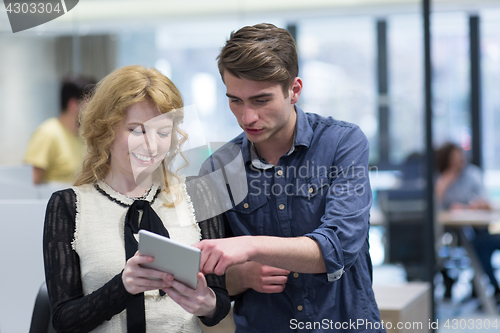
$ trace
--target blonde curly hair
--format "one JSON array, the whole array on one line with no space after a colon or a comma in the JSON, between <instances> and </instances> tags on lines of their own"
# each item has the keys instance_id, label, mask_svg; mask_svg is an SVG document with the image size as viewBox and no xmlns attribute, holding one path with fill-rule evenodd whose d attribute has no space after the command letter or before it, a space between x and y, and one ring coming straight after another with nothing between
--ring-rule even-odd
<instances>
[{"instance_id":1,"label":"blonde curly hair","mask_svg":"<svg viewBox=\"0 0 500 333\"><path fill-rule=\"evenodd\" d=\"M187 139L187 134L178 128L183 119L183 100L176 86L165 76L155 69L136 65L122 67L109 74L96 85L93 95L88 97L80 113L81 134L86 143L87 151L82 168L75 181L74 186L93 183L104 178L110 170L110 164L111 146L115 138L116 126L126 117L126 109L130 106L139 102L147 101L157 106L162 114L172 112L173 127L171 145L166 158L162 163L167 194L169 190L167 173L179 180L175 172L171 172L172 162L178 152L187 164L180 147Z\"/></svg>"}]
</instances>

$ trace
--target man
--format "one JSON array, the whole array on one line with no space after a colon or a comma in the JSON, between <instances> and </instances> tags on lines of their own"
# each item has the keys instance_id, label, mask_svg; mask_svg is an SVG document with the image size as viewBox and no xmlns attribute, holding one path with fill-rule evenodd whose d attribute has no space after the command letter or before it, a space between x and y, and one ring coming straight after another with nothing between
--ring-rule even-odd
<instances>
[{"instance_id":1,"label":"man","mask_svg":"<svg viewBox=\"0 0 500 333\"><path fill-rule=\"evenodd\" d=\"M68 78L63 81L61 89L60 98L61 112L57 118L51 118L43 122L36 130L31 138L25 155L24 162L33 166L33 180L34 184L38 184L51 182L68 183L72 183L76 172L83 162L84 148L83 143L78 134L79 125L78 120L78 114L82 98L93 88L95 81L84 78Z\"/></svg>"},{"instance_id":2,"label":"man","mask_svg":"<svg viewBox=\"0 0 500 333\"><path fill-rule=\"evenodd\" d=\"M201 267L204 273L226 274L229 293L235 295L234 316L237 332L286 332L293 330L308 332L338 331L367 332L383 332L371 284L372 267L369 252L368 235L371 198L368 175L368 143L365 136L356 125L305 113L296 106L304 84L298 76L298 59L294 40L287 31L270 24L260 24L234 31L218 57L218 66L227 90L230 107L244 133L232 140L241 150L246 169L249 194L244 200L224 214L235 237L218 240L205 240L195 245L202 250ZM219 160L224 160L224 146L204 168Z\"/></svg>"}]
</instances>

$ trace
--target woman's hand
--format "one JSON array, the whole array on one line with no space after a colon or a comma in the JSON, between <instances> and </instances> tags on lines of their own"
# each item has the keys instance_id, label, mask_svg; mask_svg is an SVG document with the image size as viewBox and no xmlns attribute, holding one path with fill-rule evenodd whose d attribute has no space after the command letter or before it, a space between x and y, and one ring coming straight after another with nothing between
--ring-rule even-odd
<instances>
[{"instance_id":1,"label":"woman's hand","mask_svg":"<svg viewBox=\"0 0 500 333\"><path fill-rule=\"evenodd\" d=\"M435 194L437 201L441 202L443 199L447 190L452 183L455 182L459 175L459 173L452 169L447 169L440 175L436 181L435 186Z\"/></svg>"},{"instance_id":2,"label":"woman's hand","mask_svg":"<svg viewBox=\"0 0 500 333\"><path fill-rule=\"evenodd\" d=\"M143 256L136 252L134 256L127 260L122 276L122 281L127 292L134 295L146 291L165 288L170 285L166 282L171 278L170 274L156 270L141 267L140 265L146 263L150 263L154 261L154 257Z\"/></svg>"},{"instance_id":3,"label":"woman's hand","mask_svg":"<svg viewBox=\"0 0 500 333\"><path fill-rule=\"evenodd\" d=\"M178 281L174 280L172 275L169 275L167 281L169 286L163 289L172 299L188 312L197 316L202 316L210 318L215 314L216 306L216 296L212 289L208 287L204 274L198 271L197 280L197 290L192 289Z\"/></svg>"}]
</instances>

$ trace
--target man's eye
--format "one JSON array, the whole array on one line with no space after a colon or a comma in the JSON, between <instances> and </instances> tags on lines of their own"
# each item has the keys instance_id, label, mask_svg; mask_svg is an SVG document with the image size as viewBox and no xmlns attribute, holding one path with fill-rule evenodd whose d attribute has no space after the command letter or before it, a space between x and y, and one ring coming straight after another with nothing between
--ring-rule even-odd
<instances>
[{"instance_id":1,"label":"man's eye","mask_svg":"<svg viewBox=\"0 0 500 333\"><path fill-rule=\"evenodd\" d=\"M268 102L268 100L264 100L258 99L260 100L256 100L256 103L260 104L264 104Z\"/></svg>"},{"instance_id":2,"label":"man's eye","mask_svg":"<svg viewBox=\"0 0 500 333\"><path fill-rule=\"evenodd\" d=\"M242 100L236 99L230 99L230 102L233 103L238 103Z\"/></svg>"}]
</instances>

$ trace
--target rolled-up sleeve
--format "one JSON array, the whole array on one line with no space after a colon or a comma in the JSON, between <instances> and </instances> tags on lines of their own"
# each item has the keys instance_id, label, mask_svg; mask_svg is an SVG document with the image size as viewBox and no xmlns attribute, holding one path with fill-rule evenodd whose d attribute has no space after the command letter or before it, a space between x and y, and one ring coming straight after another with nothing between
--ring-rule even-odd
<instances>
[{"instance_id":1,"label":"rolled-up sleeve","mask_svg":"<svg viewBox=\"0 0 500 333\"><path fill-rule=\"evenodd\" d=\"M321 225L311 232L304 235L316 241L321 249L325 264L327 281L332 282L338 280L352 265L366 240L369 227L369 214L372 198L369 180L368 166L369 150L368 142L365 136L357 126L345 128L345 132L335 149L333 163L330 170L332 179L329 185L325 203L325 212L321 219ZM316 277L324 279L324 275L316 274Z\"/></svg>"}]
</instances>

